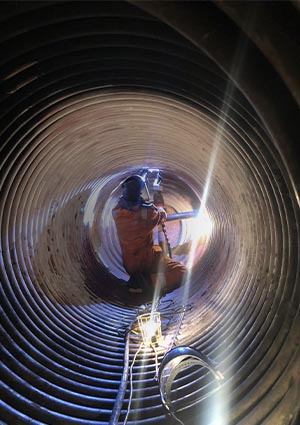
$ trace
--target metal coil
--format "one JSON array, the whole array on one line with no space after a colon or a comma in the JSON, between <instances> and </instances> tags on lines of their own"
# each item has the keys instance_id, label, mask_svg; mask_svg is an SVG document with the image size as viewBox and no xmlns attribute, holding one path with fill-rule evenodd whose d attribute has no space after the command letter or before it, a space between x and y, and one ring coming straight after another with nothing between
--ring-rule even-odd
<instances>
[{"instance_id":1,"label":"metal coil","mask_svg":"<svg viewBox=\"0 0 300 425\"><path fill-rule=\"evenodd\" d=\"M119 185L128 172L145 167L157 168L164 171L164 199L177 213L193 210L203 198L213 226L210 236L195 244L193 267L185 286L165 297L177 310L185 300L193 307L185 313L177 343L195 348L217 362L224 377L218 398L204 395L208 376L192 371L176 383L178 416L185 424L205 423L290 425L299 423L299 298L299 223L299 81L296 59L299 55L299 9L294 2L270 2L274 15L270 16L263 5L247 4L246 16L237 2L51 2L3 2L0 19L0 77L1 192L0 207L1 241L0 269L1 285L1 380L0 421L8 425L45 424L108 424L111 417L123 373L124 351L124 329L131 323L144 299L127 293L118 240L110 212L119 195ZM128 424L171 424L173 419L166 417L157 383L153 378L155 371L154 353L149 351L138 356L133 371L133 395ZM184 224L174 229L170 242L181 247L173 251L180 259L190 241L193 226ZM125 418L129 395L127 390L119 421ZM133 360L138 344L130 344L129 363ZM276 27L281 29L282 38L278 41ZM177 328L173 321L165 333ZM164 351L161 347L159 362L163 359ZM197 402L199 392L205 396Z\"/></svg>"}]
</instances>

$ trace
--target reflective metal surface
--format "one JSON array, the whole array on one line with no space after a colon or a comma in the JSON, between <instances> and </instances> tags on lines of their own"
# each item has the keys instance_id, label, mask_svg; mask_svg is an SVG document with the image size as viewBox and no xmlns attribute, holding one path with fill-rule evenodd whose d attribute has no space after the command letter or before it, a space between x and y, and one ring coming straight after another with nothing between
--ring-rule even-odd
<instances>
[{"instance_id":1,"label":"reflective metal surface","mask_svg":"<svg viewBox=\"0 0 300 425\"><path fill-rule=\"evenodd\" d=\"M123 372L124 339L120 329L134 319L138 305L150 300L127 293L124 282L127 277L123 267L111 210L120 193L119 185L127 174L144 167L157 168L164 172L164 197L173 213L193 210L199 206L199 199L205 205L207 222L187 220L168 223L173 254L191 268L184 286L166 297L178 307L187 302L194 307L185 313L178 342L198 349L217 362L224 376L219 399L208 397L186 410L186 401L198 391L204 380L192 372L180 383L177 400L180 418L186 425L205 424L299 424L300 379L299 272L299 139L299 7L297 2L246 2L243 11L239 2L78 2L45 2L2 2L0 19L1 99L0 133L1 137L1 198L0 211L1 233L1 383L0 420L6 424L108 424ZM134 371L134 394L128 424L173 424L165 415L154 373L153 352L137 359ZM121 419L127 414L125 397ZM132 346L129 354L132 361L136 347ZM161 347L160 362L165 353Z\"/></svg>"}]
</instances>

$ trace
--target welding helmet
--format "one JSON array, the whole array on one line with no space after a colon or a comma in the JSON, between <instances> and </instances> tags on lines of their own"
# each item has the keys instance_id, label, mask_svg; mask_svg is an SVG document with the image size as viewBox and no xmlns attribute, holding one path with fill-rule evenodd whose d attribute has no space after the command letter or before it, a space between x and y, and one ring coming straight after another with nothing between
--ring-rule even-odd
<instances>
[{"instance_id":1,"label":"welding helmet","mask_svg":"<svg viewBox=\"0 0 300 425\"><path fill-rule=\"evenodd\" d=\"M141 193L145 185L145 181L144 180L140 175L135 175L128 177L122 184L122 189L123 193L122 195L124 199L130 202L137 203L141 198Z\"/></svg>"}]
</instances>

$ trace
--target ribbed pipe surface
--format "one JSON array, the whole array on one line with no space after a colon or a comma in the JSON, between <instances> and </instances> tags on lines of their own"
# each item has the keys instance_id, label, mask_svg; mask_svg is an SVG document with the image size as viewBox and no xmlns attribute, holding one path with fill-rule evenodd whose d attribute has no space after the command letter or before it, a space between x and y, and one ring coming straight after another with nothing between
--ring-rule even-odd
<instances>
[{"instance_id":1,"label":"ribbed pipe surface","mask_svg":"<svg viewBox=\"0 0 300 425\"><path fill-rule=\"evenodd\" d=\"M193 235L199 224L192 220L166 223L175 258L191 266L185 285L164 298L161 308L172 319L163 326L164 336L173 337L183 301L188 305L177 342L200 350L216 362L225 379L219 390L209 395L214 378L204 371L190 370L178 378L173 396L177 416L186 424L295 425L299 423L300 372L299 333L299 153L297 149L299 109L297 105L297 62L291 59L285 66L278 66L282 46L274 45L274 23L269 22L262 46L257 31L252 44L251 29L232 2L112 2L62 2L3 2L0 35L1 114L0 121L1 147L1 394L0 420L5 424L108 424L122 377L125 344L124 329L134 321L139 307L150 299L126 293L124 282L128 277L122 267L120 250L111 212L120 194L120 183L127 174L143 167L160 168L164 177L164 197L170 212L189 211L204 203L212 231L192 244ZM137 356L132 372L133 384L132 401L128 424L174 424L162 406L155 374L155 353L149 349ZM278 3L276 19L293 14L293 22L299 22L299 13L292 3ZM130 396L129 385L119 420L123 424ZM137 341L131 341L130 363L138 347ZM286 34L286 56L294 54ZM227 51L235 51L235 61L231 68ZM167 349L162 345L158 350L159 363ZM255 16L255 2L246 3ZM300 37L294 24L291 34Z\"/></svg>"}]
</instances>

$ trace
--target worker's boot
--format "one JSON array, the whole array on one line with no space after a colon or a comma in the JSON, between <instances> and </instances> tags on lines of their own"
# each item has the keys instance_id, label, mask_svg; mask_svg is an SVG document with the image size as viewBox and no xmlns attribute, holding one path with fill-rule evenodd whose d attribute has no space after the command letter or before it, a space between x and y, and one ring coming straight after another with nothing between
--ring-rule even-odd
<instances>
[{"instance_id":1,"label":"worker's boot","mask_svg":"<svg viewBox=\"0 0 300 425\"><path fill-rule=\"evenodd\" d=\"M128 291L134 293L143 293L148 291L149 285L149 278L143 274L142 273L138 273L138 274L131 275L130 278L127 283Z\"/></svg>"}]
</instances>

